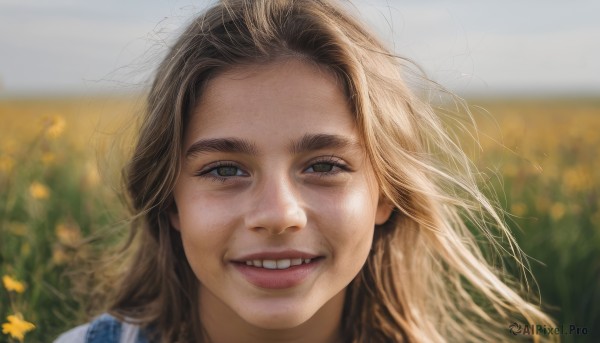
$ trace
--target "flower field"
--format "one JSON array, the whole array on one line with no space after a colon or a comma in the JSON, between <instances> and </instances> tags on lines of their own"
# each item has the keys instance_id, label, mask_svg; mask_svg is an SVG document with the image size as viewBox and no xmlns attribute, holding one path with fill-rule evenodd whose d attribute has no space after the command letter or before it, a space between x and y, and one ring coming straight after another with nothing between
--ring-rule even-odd
<instances>
[{"instance_id":1,"label":"flower field","mask_svg":"<svg viewBox=\"0 0 600 343\"><path fill-rule=\"evenodd\" d=\"M108 98L36 99L0 100L0 278L0 321L2 325L1 341L48 342L66 329L87 320L90 283L73 277L87 266L108 245L113 245L125 235L127 215L119 193L119 174L125 152L131 144L132 113L140 111L139 98ZM469 103L477 128L478 145L465 138L464 146L487 181L489 191L497 196L502 207L507 211L506 218L523 250L530 258L531 270L536 279L544 308L561 324L587 328L591 333L584 336L561 336L564 342L592 342L600 336L600 315L600 99L577 100L474 100Z\"/></svg>"}]
</instances>

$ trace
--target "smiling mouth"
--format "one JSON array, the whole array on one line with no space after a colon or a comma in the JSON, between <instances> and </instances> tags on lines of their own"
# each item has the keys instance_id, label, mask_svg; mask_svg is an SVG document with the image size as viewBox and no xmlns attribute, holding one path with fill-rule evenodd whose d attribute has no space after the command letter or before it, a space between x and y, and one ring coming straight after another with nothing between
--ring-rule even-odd
<instances>
[{"instance_id":1,"label":"smiling mouth","mask_svg":"<svg viewBox=\"0 0 600 343\"><path fill-rule=\"evenodd\" d=\"M281 270L290 268L292 267L310 263L314 260L319 258L310 258L304 259L300 258L290 259L276 259L278 260L270 259L266 259L262 260L258 259L250 260L243 262L241 262L248 266L273 270L277 269Z\"/></svg>"},{"instance_id":2,"label":"smiling mouth","mask_svg":"<svg viewBox=\"0 0 600 343\"><path fill-rule=\"evenodd\" d=\"M321 256L315 256L310 258L299 258L259 259L232 261L235 268L247 281L256 286L265 289L282 289L289 288L300 285L311 275L317 271L325 257Z\"/></svg>"}]
</instances>

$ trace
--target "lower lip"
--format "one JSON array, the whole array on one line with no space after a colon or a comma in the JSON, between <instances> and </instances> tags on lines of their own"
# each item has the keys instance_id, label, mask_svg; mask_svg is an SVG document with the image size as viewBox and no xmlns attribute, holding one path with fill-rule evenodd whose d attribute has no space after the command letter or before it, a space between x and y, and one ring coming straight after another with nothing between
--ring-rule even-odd
<instances>
[{"instance_id":1,"label":"lower lip","mask_svg":"<svg viewBox=\"0 0 600 343\"><path fill-rule=\"evenodd\" d=\"M258 287L268 289L284 289L296 286L302 283L317 267L321 260L322 259L316 259L307 264L303 264L285 269L269 269L250 266L240 263L234 263L235 268L239 271L248 282Z\"/></svg>"}]
</instances>

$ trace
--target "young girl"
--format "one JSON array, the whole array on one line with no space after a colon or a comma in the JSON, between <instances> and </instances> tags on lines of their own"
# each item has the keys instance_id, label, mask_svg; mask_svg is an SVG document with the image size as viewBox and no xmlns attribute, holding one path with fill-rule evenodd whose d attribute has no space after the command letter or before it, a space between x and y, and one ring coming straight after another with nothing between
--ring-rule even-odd
<instances>
[{"instance_id":1,"label":"young girl","mask_svg":"<svg viewBox=\"0 0 600 343\"><path fill-rule=\"evenodd\" d=\"M157 70L136 148L126 170L126 186L136 218L129 247L136 251L115 289L114 296L104 315L59 337L58 342L430 342L508 341L515 338L507 328L514 322L551 326L551 320L507 285L509 278L483 256L478 240L487 236L493 251L504 247L496 244L492 235L502 235L517 263L523 266L519 251L496 209L479 191L463 153L446 133L431 107L421 102L403 83L404 60L393 55L337 3L325 0L222 0L195 19L183 33Z\"/></svg>"}]
</instances>

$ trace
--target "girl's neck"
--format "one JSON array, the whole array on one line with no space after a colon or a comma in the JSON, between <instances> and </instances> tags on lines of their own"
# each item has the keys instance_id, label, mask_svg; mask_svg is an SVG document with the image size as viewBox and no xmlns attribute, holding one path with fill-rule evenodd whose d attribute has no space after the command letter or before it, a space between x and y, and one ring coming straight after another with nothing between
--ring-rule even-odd
<instances>
[{"instance_id":1,"label":"girl's neck","mask_svg":"<svg viewBox=\"0 0 600 343\"><path fill-rule=\"evenodd\" d=\"M241 318L230 308L206 289L199 290L200 316L202 323L211 343L235 343L239 342L252 343L330 343L342 343L341 330L341 320L345 296L343 291L335 296L307 321L294 328L278 330L266 329L254 326Z\"/></svg>"}]
</instances>

